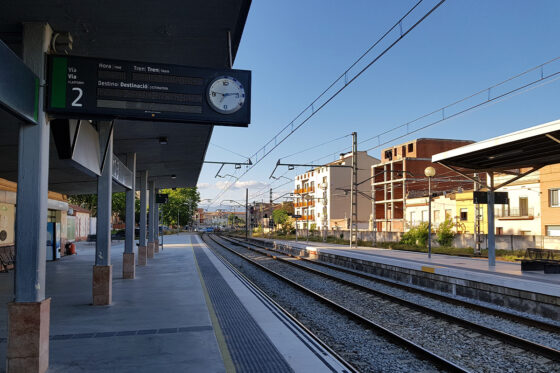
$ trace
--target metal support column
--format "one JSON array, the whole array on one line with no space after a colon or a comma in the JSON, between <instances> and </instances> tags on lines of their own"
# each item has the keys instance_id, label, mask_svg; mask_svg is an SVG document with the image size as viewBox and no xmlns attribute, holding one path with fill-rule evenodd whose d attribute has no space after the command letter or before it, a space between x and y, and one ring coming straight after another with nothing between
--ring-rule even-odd
<instances>
[{"instance_id":1,"label":"metal support column","mask_svg":"<svg viewBox=\"0 0 560 373\"><path fill-rule=\"evenodd\" d=\"M111 238L112 193L112 176L113 134L113 123L101 121L97 123L101 147L104 149L105 157L101 174L97 179L97 216L96 243L95 264L93 268L93 305L106 305L111 304L112 296L112 268L110 260Z\"/></svg>"},{"instance_id":2,"label":"metal support column","mask_svg":"<svg viewBox=\"0 0 560 373\"><path fill-rule=\"evenodd\" d=\"M131 189L126 191L125 196L126 197L125 206L126 213L125 222L125 246L123 256L123 279L133 279L135 276L135 254L134 250L135 240L135 195L136 187L135 189L136 181L136 153L128 153L126 157L127 162L127 166L132 172Z\"/></svg>"},{"instance_id":3,"label":"metal support column","mask_svg":"<svg viewBox=\"0 0 560 373\"><path fill-rule=\"evenodd\" d=\"M148 187L147 183L148 175L148 170L140 171L140 210L139 235L138 258L138 265L147 265L147 246L146 237L147 215L147 191Z\"/></svg>"},{"instance_id":4,"label":"metal support column","mask_svg":"<svg viewBox=\"0 0 560 373\"><path fill-rule=\"evenodd\" d=\"M357 156L358 158L357 149L357 133L352 131L352 162L351 185L351 194L350 198L351 202L350 233L350 248L357 246L357 221L358 217L357 212L357 187L358 189L357 180L358 171Z\"/></svg>"},{"instance_id":5,"label":"metal support column","mask_svg":"<svg viewBox=\"0 0 560 373\"><path fill-rule=\"evenodd\" d=\"M148 234L147 257L148 259L153 258L154 254L154 248L155 242L154 238L155 208L155 188L154 181L149 181L148 186L149 194L148 227Z\"/></svg>"},{"instance_id":6,"label":"metal support column","mask_svg":"<svg viewBox=\"0 0 560 373\"><path fill-rule=\"evenodd\" d=\"M16 265L14 277L14 302L8 304L8 333L6 361L7 372L33 371L43 373L48 369L49 357L50 298L45 299L45 290L47 207L49 160L49 146L50 134L49 125L41 103L38 107L38 124L20 124L19 135L16 228L15 236L16 248ZM37 89L39 103L44 102L45 58L51 40L52 30L47 23L24 23L23 28L23 61L39 78Z\"/></svg>"},{"instance_id":7,"label":"metal support column","mask_svg":"<svg viewBox=\"0 0 560 373\"><path fill-rule=\"evenodd\" d=\"M488 192L487 217L488 219L488 232L487 236L488 246L488 264L491 269L495 269L495 232L494 209L494 173L490 171L489 175L490 179L490 189Z\"/></svg>"}]
</instances>

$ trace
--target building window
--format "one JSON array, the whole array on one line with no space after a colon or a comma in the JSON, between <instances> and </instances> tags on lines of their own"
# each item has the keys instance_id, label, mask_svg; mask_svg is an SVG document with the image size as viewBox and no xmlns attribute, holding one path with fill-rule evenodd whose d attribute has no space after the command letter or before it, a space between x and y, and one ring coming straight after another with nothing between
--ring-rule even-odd
<instances>
[{"instance_id":1,"label":"building window","mask_svg":"<svg viewBox=\"0 0 560 373\"><path fill-rule=\"evenodd\" d=\"M450 209L446 209L445 212L445 218L447 219L451 219L452 217L452 210Z\"/></svg>"},{"instance_id":2,"label":"building window","mask_svg":"<svg viewBox=\"0 0 560 373\"><path fill-rule=\"evenodd\" d=\"M439 222L440 220L440 211L438 210L434 210L434 222Z\"/></svg>"},{"instance_id":3,"label":"building window","mask_svg":"<svg viewBox=\"0 0 560 373\"><path fill-rule=\"evenodd\" d=\"M398 153L397 148L394 148L394 156L396 157Z\"/></svg>"},{"instance_id":4,"label":"building window","mask_svg":"<svg viewBox=\"0 0 560 373\"><path fill-rule=\"evenodd\" d=\"M495 234L498 235L503 235L503 227L496 227L496 231Z\"/></svg>"},{"instance_id":5,"label":"building window","mask_svg":"<svg viewBox=\"0 0 560 373\"><path fill-rule=\"evenodd\" d=\"M549 192L549 203L550 207L560 207L560 203L559 194L560 189L550 189Z\"/></svg>"},{"instance_id":6,"label":"building window","mask_svg":"<svg viewBox=\"0 0 560 373\"><path fill-rule=\"evenodd\" d=\"M427 222L428 220L428 211L424 210L423 212L422 210L422 222Z\"/></svg>"},{"instance_id":7,"label":"building window","mask_svg":"<svg viewBox=\"0 0 560 373\"><path fill-rule=\"evenodd\" d=\"M401 156L404 157L406 156L406 146L403 145L401 148L401 154L402 152Z\"/></svg>"},{"instance_id":8,"label":"building window","mask_svg":"<svg viewBox=\"0 0 560 373\"><path fill-rule=\"evenodd\" d=\"M411 152L413 152L414 148L414 147L413 143L409 143L411 144L408 144L408 150L409 154Z\"/></svg>"},{"instance_id":9,"label":"building window","mask_svg":"<svg viewBox=\"0 0 560 373\"><path fill-rule=\"evenodd\" d=\"M546 235L549 236L555 236L560 237L560 225L547 225L546 228Z\"/></svg>"},{"instance_id":10,"label":"building window","mask_svg":"<svg viewBox=\"0 0 560 373\"><path fill-rule=\"evenodd\" d=\"M410 221L412 225L415 225L416 221L416 219L415 215L416 215L414 211L411 211L410 214Z\"/></svg>"},{"instance_id":11,"label":"building window","mask_svg":"<svg viewBox=\"0 0 560 373\"><path fill-rule=\"evenodd\" d=\"M466 208L461 208L460 211L460 219L461 221L465 221L468 220L468 209Z\"/></svg>"}]
</instances>

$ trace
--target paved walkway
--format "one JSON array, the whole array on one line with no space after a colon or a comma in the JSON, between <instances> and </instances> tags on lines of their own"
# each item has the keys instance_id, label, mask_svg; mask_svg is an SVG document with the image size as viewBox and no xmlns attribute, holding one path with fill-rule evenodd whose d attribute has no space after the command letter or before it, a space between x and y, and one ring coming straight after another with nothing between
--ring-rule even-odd
<instances>
[{"instance_id":1,"label":"paved walkway","mask_svg":"<svg viewBox=\"0 0 560 373\"><path fill-rule=\"evenodd\" d=\"M52 298L50 318L50 372L197 372L212 373L240 371L309 372L343 372L345 368L272 303L264 297L241 276L234 273L209 250L197 234L182 234L164 237L164 250L149 260L147 266L136 268L136 279L122 280L122 243L112 244L111 256L113 267L113 303L109 306L91 306L92 266L94 262L95 243L78 243L77 255L65 257L55 262L47 262L46 294ZM13 272L0 274L0 373L5 369L7 322L6 304L11 300L13 291Z\"/></svg>"},{"instance_id":2,"label":"paved walkway","mask_svg":"<svg viewBox=\"0 0 560 373\"><path fill-rule=\"evenodd\" d=\"M78 255L63 258L55 262L47 262L46 295L52 298L50 332L50 372L224 372L224 366L212 326L198 274L194 263L192 247L187 247L187 235L165 236L165 247L163 253L158 254L144 267L136 267L136 280L122 280L122 243L112 245L113 283L113 304L109 306L91 306L92 265L94 261L95 243L79 243L77 250ZM11 300L13 271L8 274L0 273L0 338L6 338L7 318L6 303ZM0 342L0 372L5 368L6 341Z\"/></svg>"},{"instance_id":3,"label":"paved walkway","mask_svg":"<svg viewBox=\"0 0 560 373\"><path fill-rule=\"evenodd\" d=\"M346 245L331 244L315 242L274 240L277 242L307 248L311 248L323 252L342 255L414 269L421 269L427 266L434 269L435 273L478 281L551 295L560 296L560 274L546 274L542 271L521 272L520 262L511 262L497 261L494 269L489 268L487 259L463 257L437 254L432 254L432 259L428 258L427 253L366 247L351 249Z\"/></svg>"}]
</instances>

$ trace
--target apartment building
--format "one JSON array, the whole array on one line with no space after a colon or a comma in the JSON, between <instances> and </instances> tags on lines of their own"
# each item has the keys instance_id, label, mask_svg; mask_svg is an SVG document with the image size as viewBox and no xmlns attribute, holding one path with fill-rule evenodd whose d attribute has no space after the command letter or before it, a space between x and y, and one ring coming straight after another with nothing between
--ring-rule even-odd
<instances>
[{"instance_id":1,"label":"apartment building","mask_svg":"<svg viewBox=\"0 0 560 373\"><path fill-rule=\"evenodd\" d=\"M375 209L370 216L370 230L375 223L377 231L404 232L406 227L406 202L408 198L427 196L428 188L428 181L424 174L425 167L431 166L435 168L436 174L432 181L432 193L453 192L459 188L472 189L474 183L457 175L443 166L431 162L432 155L470 144L473 141L464 140L421 138L381 150L381 162L371 167L371 175L372 179L369 194L374 190L375 202Z\"/></svg>"},{"instance_id":2,"label":"apartment building","mask_svg":"<svg viewBox=\"0 0 560 373\"><path fill-rule=\"evenodd\" d=\"M511 235L540 235L544 233L541 229L541 188L539 171L530 174L497 191L508 193L508 204L495 205L495 234L500 235L504 234ZM481 234L487 234L487 205L483 204L476 206L473 202L473 190L464 190L464 191L437 196L432 198L432 222L436 228L446 218L452 219L455 224L457 233L468 233L473 234L479 225ZM405 231L428 220L428 196L416 198L407 198L406 203L406 218ZM501 174L495 176L495 184L501 184L514 176Z\"/></svg>"},{"instance_id":3,"label":"apartment building","mask_svg":"<svg viewBox=\"0 0 560 373\"><path fill-rule=\"evenodd\" d=\"M339 159L326 165L306 172L295 177L295 185L294 214L302 216L296 220L297 229L305 229L306 225L309 229L328 230L339 229L344 230L349 229L350 211L350 198L352 153L340 154ZM358 229L368 229L371 210L371 201L369 197L371 194L370 183L366 181L370 176L370 170L373 165L379 163L379 159L373 158L364 151L358 151L357 155L358 173L358 183L365 181L358 186L358 191L365 194L358 193L358 217L357 221Z\"/></svg>"},{"instance_id":4,"label":"apartment building","mask_svg":"<svg viewBox=\"0 0 560 373\"><path fill-rule=\"evenodd\" d=\"M541 224L542 234L549 236L560 236L560 164L556 164L545 167L540 170L540 181L541 201L540 205L541 209Z\"/></svg>"}]
</instances>

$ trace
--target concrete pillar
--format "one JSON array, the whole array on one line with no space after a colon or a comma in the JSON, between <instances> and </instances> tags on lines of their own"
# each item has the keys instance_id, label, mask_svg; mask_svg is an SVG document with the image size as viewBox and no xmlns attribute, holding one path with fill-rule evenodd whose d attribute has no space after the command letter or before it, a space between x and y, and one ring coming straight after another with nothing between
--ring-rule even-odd
<instances>
[{"instance_id":1,"label":"concrete pillar","mask_svg":"<svg viewBox=\"0 0 560 373\"><path fill-rule=\"evenodd\" d=\"M24 23L23 28L23 60L39 78L38 95L38 124L21 124L19 130L16 228L16 267L14 285L14 302L8 304L8 332L6 360L7 372L47 372L49 359L50 298L45 300L46 240L50 130L43 106L45 90L44 85L45 76L44 72L45 58L53 31L47 23Z\"/></svg>"},{"instance_id":2,"label":"concrete pillar","mask_svg":"<svg viewBox=\"0 0 560 373\"><path fill-rule=\"evenodd\" d=\"M149 181L148 185L149 195L149 204L148 227L148 237L147 256L149 259L154 257L154 246L155 242L154 240L155 206L155 188L154 181Z\"/></svg>"},{"instance_id":3,"label":"concrete pillar","mask_svg":"<svg viewBox=\"0 0 560 373\"><path fill-rule=\"evenodd\" d=\"M101 144L106 144L105 159L101 175L97 179L97 214L96 245L95 264L93 268L93 305L107 305L111 304L112 298L112 268L110 255L111 253L111 226L112 204L112 176L113 134L113 126L112 122L101 121L97 123Z\"/></svg>"},{"instance_id":4,"label":"concrete pillar","mask_svg":"<svg viewBox=\"0 0 560 373\"><path fill-rule=\"evenodd\" d=\"M136 162L136 153L128 153L126 157L127 159L127 166L132 172L132 178L131 189L126 191L126 205L125 209L126 211L125 242L125 246L123 256L123 279L133 279L135 276L135 255L134 251L135 239L135 206Z\"/></svg>"},{"instance_id":5,"label":"concrete pillar","mask_svg":"<svg viewBox=\"0 0 560 373\"><path fill-rule=\"evenodd\" d=\"M148 170L140 171L140 215L139 230L140 238L139 236L138 259L138 265L142 266L147 264L147 245L146 241L147 207L147 188Z\"/></svg>"},{"instance_id":6,"label":"concrete pillar","mask_svg":"<svg viewBox=\"0 0 560 373\"><path fill-rule=\"evenodd\" d=\"M159 203L156 203L154 199L155 211L155 223L154 230L155 240L154 249L154 253L159 253L159 244L160 240L159 235L159 228L160 224L159 213ZM159 194L159 190L157 187L155 190L155 195Z\"/></svg>"}]
</instances>

